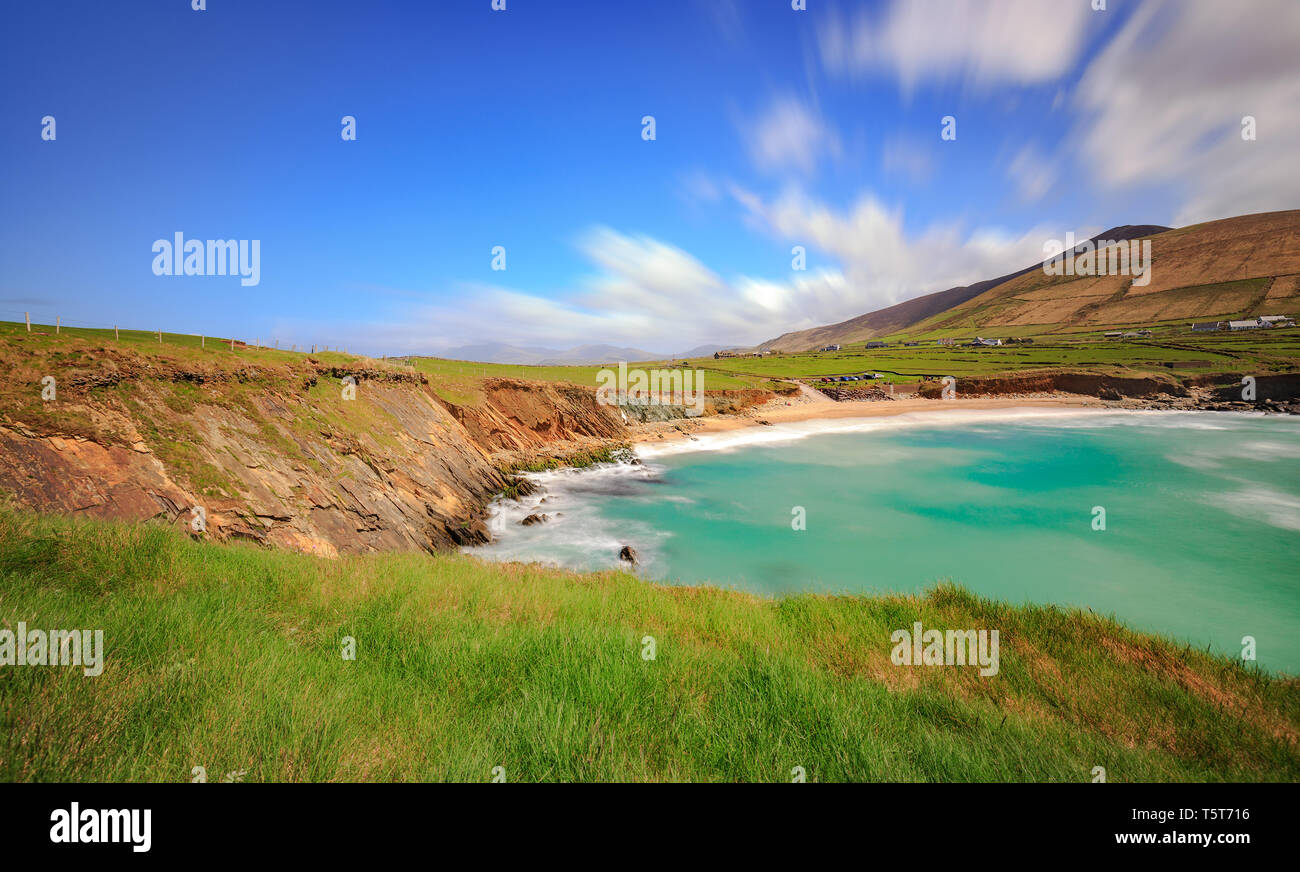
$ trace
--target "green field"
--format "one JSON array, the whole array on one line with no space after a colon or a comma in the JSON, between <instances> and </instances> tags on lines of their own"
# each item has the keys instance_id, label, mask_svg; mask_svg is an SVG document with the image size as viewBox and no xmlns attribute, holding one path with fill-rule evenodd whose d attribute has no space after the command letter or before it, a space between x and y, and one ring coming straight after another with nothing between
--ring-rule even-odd
<instances>
[{"instance_id":1,"label":"green field","mask_svg":"<svg viewBox=\"0 0 1300 872\"><path fill-rule=\"evenodd\" d=\"M481 401L485 379L505 378L574 384L595 389L599 366L524 366L468 362L417 356L376 359L337 351L302 349L296 351L256 346L256 340L237 340L232 351L230 338L164 333L144 331L62 327L57 333L55 325L33 324L30 333L22 322L0 322L0 359L6 359L15 367L31 367L42 355L50 359L49 371L92 364L102 348L129 351L150 359L162 358L179 365L209 365L229 372L250 364L262 367L306 367L308 356L320 363L338 367L361 366L421 373L428 377L430 389L446 401L460 405L474 405ZM752 390L780 390L783 386L765 377L729 373L709 367L703 378L705 392ZM37 395L23 386L18 403L33 403ZM629 364L645 368L670 368L667 364L650 362ZM19 386L9 384L9 391L0 386L0 400ZM694 368L715 362L709 359L692 362ZM277 372L275 377L283 377L287 371Z\"/></svg>"},{"instance_id":2,"label":"green field","mask_svg":"<svg viewBox=\"0 0 1300 872\"><path fill-rule=\"evenodd\" d=\"M1102 339L1100 330L1066 341L1059 337L1037 337L1032 345L1008 345L985 348L938 346L932 338L915 347L904 347L898 338L887 339L891 348L866 349L863 343L854 343L837 352L810 352L788 353L761 358L731 358L710 362L714 367L730 373L777 378L809 378L874 371L886 372L891 381L917 381L924 375L982 377L1053 368L1130 375L1171 374L1164 362L1204 361L1206 365L1175 370L1180 374L1238 371L1264 373L1300 370L1300 328L1238 333L1191 334L1186 332L1158 334L1148 339L1114 341Z\"/></svg>"},{"instance_id":3,"label":"green field","mask_svg":"<svg viewBox=\"0 0 1300 872\"><path fill-rule=\"evenodd\" d=\"M7 350L19 358L36 353L53 355L70 364L79 353L93 352L95 348L116 348L150 356L163 356L182 363L207 363L226 369L248 364L267 366L302 363L308 355L321 363L340 366L361 365L421 372L428 377L431 388L445 400L459 404L475 404L481 399L484 379L505 378L565 383L595 388L600 366L528 366L470 362L418 356L397 356L379 359L341 352L305 349L291 350L256 345L257 339L237 340L232 351L230 338L167 333L145 331L63 327L56 333L55 325L33 324L30 333L23 322L0 322L0 354ZM691 361L692 368L705 368L704 391L775 390L781 387L766 377L728 372L712 366L712 358ZM644 362L628 364L646 369L672 368L669 363Z\"/></svg>"},{"instance_id":4,"label":"green field","mask_svg":"<svg viewBox=\"0 0 1300 872\"><path fill-rule=\"evenodd\" d=\"M1295 683L1124 628L1092 614L988 602L946 585L921 598L795 597L773 601L719 589L660 587L621 573L579 575L531 566L486 564L466 556L393 553L332 561L247 546L201 543L157 526L76 522L0 510L0 628L103 629L104 672L91 678L78 667L0 666L0 779L8 781L187 781L199 765L216 781L229 772L246 781L433 780L574 780L789 781L796 766L811 780L973 780L1090 781L1094 766L1106 767L1108 780L1300 780L1300 691ZM889 633L917 620L929 627L998 628L1002 639L999 675L981 679L973 669L893 666ZM345 636L356 640L356 659L343 658ZM643 659L647 637L654 637L655 659Z\"/></svg>"},{"instance_id":5,"label":"green field","mask_svg":"<svg viewBox=\"0 0 1300 872\"><path fill-rule=\"evenodd\" d=\"M472 401L479 383L486 378L511 378L566 383L593 388L599 386L597 375L603 366L533 366L469 362L427 357L411 357L409 362L420 372L425 373L438 391L453 401ZM767 377L727 372L711 366L714 362L711 358L691 361L692 368L706 368L703 382L705 391L752 390L770 390L776 388ZM674 368L669 363L633 362L628 364L629 368L658 369Z\"/></svg>"},{"instance_id":6,"label":"green field","mask_svg":"<svg viewBox=\"0 0 1300 872\"><path fill-rule=\"evenodd\" d=\"M1154 326L1151 339L1104 341L1101 328L1073 334L1035 334L1033 344L989 348L937 346L934 334L888 336L891 348L867 350L860 341L837 352L778 353L767 357L701 358L688 361L689 367L703 369L706 391L781 390L781 381L876 371L884 374L886 382L909 383L930 376L983 377L1053 369L1135 376L1183 376L1219 372L1275 373L1300 371L1300 328L1232 333L1192 334L1183 323ZM22 323L0 322L0 345L20 354L33 350L69 356L96 346L126 348L148 355L165 355L180 361L206 361L225 368L247 362L269 365L304 361L307 353L236 345L232 352L229 339L209 338L201 349L199 336L163 333L161 344L157 333L122 330L118 340L111 329L64 328L56 337L53 325L34 325L30 335ZM464 405L478 403L485 378L511 378L597 387L599 366L532 366L466 362L430 357L396 357L380 360L320 350L312 356L321 362L340 366L358 364L417 371L429 377L430 387L446 401ZM1162 364L1183 361L1204 362L1200 365L1170 370ZM1000 337L1029 335L1028 328L996 334ZM667 364L646 362L631 367L664 368ZM922 342L918 347L902 347L903 340Z\"/></svg>"}]
</instances>

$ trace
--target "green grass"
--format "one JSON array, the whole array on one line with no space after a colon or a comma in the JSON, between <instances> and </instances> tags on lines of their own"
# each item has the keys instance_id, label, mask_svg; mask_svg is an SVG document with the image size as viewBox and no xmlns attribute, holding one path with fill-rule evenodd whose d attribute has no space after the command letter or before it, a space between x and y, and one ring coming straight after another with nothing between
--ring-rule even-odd
<instances>
[{"instance_id":1,"label":"green grass","mask_svg":"<svg viewBox=\"0 0 1300 872\"><path fill-rule=\"evenodd\" d=\"M481 395L481 382L487 378L510 378L573 384L594 389L600 384L597 375L602 366L533 366L467 362L428 357L398 358L409 361L416 370L428 376L435 390L447 401L463 405L476 403ZM691 368L707 369L702 379L705 392L736 390L774 390L781 386L772 384L765 378L727 372L712 366L715 362L711 358L688 362ZM676 361L677 367L661 362L631 362L628 368L661 369L680 368L681 361Z\"/></svg>"},{"instance_id":2,"label":"green grass","mask_svg":"<svg viewBox=\"0 0 1300 872\"><path fill-rule=\"evenodd\" d=\"M1300 780L1298 685L1077 611L995 604L946 585L921 598L795 597L773 601L719 589L658 587L621 573L579 575L532 566L492 565L461 555L385 554L330 561L297 554L198 542L157 526L77 522L0 510L0 627L101 628L105 638L105 669L97 678L70 667L0 667L0 780L48 781L187 780L198 765L213 779L243 769L247 781L360 780L489 780L500 765L509 781L562 780L784 781L801 765L811 780L993 780L1088 781L1093 766L1106 766L1109 780ZM1001 672L983 680L970 668L893 667L888 634L916 620L935 628L992 628L1001 631ZM344 636L357 640L356 661L340 656ZM657 640L657 659L641 658L644 636Z\"/></svg>"},{"instance_id":3,"label":"green grass","mask_svg":"<svg viewBox=\"0 0 1300 872\"><path fill-rule=\"evenodd\" d=\"M925 375L951 375L959 377L986 377L1033 370L1058 369L1139 376L1157 374L1169 376L1165 362L1206 361L1206 366L1178 370L1185 375L1203 372L1242 371L1263 373L1300 370L1300 328L1243 333L1187 334L1184 326L1179 332L1159 331L1150 339L1115 341L1103 340L1101 328L1070 339L1058 336L1037 336L1034 344L981 348L937 346L931 337L915 347L902 347L900 337L888 337L889 349L864 349L864 343L852 343L838 352L802 352L764 358L734 358L714 362L714 367L737 375L776 378L808 378L879 371L898 382L915 381ZM1005 339L1006 331L986 334Z\"/></svg>"},{"instance_id":4,"label":"green grass","mask_svg":"<svg viewBox=\"0 0 1300 872\"><path fill-rule=\"evenodd\" d=\"M502 470L507 473L530 472L538 472L557 469L564 467L584 468L603 463L612 463L624 459L630 455L630 445L614 445L588 450L579 450L568 454L564 457L547 457L515 463Z\"/></svg>"}]
</instances>

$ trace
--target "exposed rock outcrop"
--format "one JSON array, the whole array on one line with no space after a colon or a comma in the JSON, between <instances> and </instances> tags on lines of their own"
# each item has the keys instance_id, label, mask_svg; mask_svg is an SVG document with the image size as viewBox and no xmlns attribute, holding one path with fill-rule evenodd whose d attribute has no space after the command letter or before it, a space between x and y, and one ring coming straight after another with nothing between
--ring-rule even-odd
<instances>
[{"instance_id":1,"label":"exposed rock outcrop","mask_svg":"<svg viewBox=\"0 0 1300 872\"><path fill-rule=\"evenodd\" d=\"M411 370L362 365L325 365L305 355L280 364L194 362L109 346L25 361L0 399L0 494L32 509L125 520L162 519L197 535L222 539L238 538L324 555L385 550L434 549L490 541L482 510L494 495L511 486L526 491L532 483L502 474L501 449L556 450L615 443L626 431L620 418L595 402L594 387L489 379L480 404L455 405L434 394L423 375ZM41 377L51 371L58 380L57 400L40 401Z\"/></svg>"},{"instance_id":2,"label":"exposed rock outcrop","mask_svg":"<svg viewBox=\"0 0 1300 872\"><path fill-rule=\"evenodd\" d=\"M1124 403L1126 408L1255 411L1294 413L1300 409L1300 375L1289 373L1250 375L1255 396L1249 400L1243 381L1247 375L1228 373L1198 376L1182 381L1065 372L1061 373L1041 373L991 378L962 378L957 380L955 388L959 396L965 398L1067 393L1090 396L1112 403ZM943 386L940 381L923 382L916 392L920 396L931 399L940 399Z\"/></svg>"}]
</instances>

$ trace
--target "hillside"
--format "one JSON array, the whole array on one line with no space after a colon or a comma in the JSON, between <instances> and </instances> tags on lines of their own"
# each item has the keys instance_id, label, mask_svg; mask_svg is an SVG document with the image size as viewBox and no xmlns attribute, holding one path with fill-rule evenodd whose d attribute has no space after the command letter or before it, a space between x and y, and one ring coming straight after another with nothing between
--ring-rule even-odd
<instances>
[{"instance_id":1,"label":"hillside","mask_svg":"<svg viewBox=\"0 0 1300 872\"><path fill-rule=\"evenodd\" d=\"M1144 286L1132 285L1128 276L1046 276L1041 270L1013 279L939 315L913 326L913 330L1048 327L1058 330L1213 320L1278 313L1289 314L1300 305L1300 210L1238 217L1172 230L1152 238L1151 282Z\"/></svg>"},{"instance_id":2,"label":"hillside","mask_svg":"<svg viewBox=\"0 0 1300 872\"><path fill-rule=\"evenodd\" d=\"M157 526L42 518L0 509L0 626L42 617L46 626L103 628L103 673L88 681L79 668L0 669L0 777L7 781L190 781L197 765L215 782L234 772L243 781L558 781L786 781L802 766L808 781L1089 781L1100 764L1111 781L1300 781L1300 701L1295 682L1128 628L1085 611L995 603L945 585L923 596L762 598L723 589L659 586L616 571L583 576L539 566L486 564L465 555L371 554L330 560L282 551L198 542ZM974 668L910 668L891 664L891 631L915 621L930 627L1000 627L1000 665L996 676L981 678ZM355 659L344 658L348 638L355 642Z\"/></svg>"},{"instance_id":3,"label":"hillside","mask_svg":"<svg viewBox=\"0 0 1300 872\"><path fill-rule=\"evenodd\" d=\"M501 458L543 451L558 453L594 449L616 443L627 429L615 411L597 404L591 387L505 378L477 378L471 388L460 382L456 403L441 397L428 376L413 369L330 352L312 355L243 347L170 335L155 345L125 332L122 339L28 333L18 325L0 331L0 355L10 376L0 385L0 494L32 509L119 520L159 519L192 531L196 505L205 512L201 536L222 539L238 538L327 556L379 550L433 549L486 539L479 517L485 504L505 485ZM42 398L43 379L53 377L56 391L49 401ZM355 396L348 397L343 379L355 379Z\"/></svg>"},{"instance_id":4,"label":"hillside","mask_svg":"<svg viewBox=\"0 0 1300 872\"><path fill-rule=\"evenodd\" d=\"M788 334L763 344L765 348L792 351L861 341L893 334L946 334L1006 331L1044 333L1103 327L1143 326L1162 322L1216 320L1239 316L1293 312L1300 307L1300 210L1242 216L1171 230L1149 225L1117 227L1097 235L1094 240L1150 239L1152 248L1152 280L1146 287L1131 285L1129 276L1047 276L1038 264L1005 276L919 298L836 324Z\"/></svg>"},{"instance_id":5,"label":"hillside","mask_svg":"<svg viewBox=\"0 0 1300 872\"><path fill-rule=\"evenodd\" d=\"M1042 268L1041 262L1003 276L922 296L835 324L785 334L758 347L763 350L798 351L818 348L833 344L844 344L863 341L899 332L926 319L954 308L1004 283ZM1170 229L1157 225L1126 225L1109 229L1092 237L1092 242L1100 239L1115 241L1135 239L1164 232Z\"/></svg>"}]
</instances>

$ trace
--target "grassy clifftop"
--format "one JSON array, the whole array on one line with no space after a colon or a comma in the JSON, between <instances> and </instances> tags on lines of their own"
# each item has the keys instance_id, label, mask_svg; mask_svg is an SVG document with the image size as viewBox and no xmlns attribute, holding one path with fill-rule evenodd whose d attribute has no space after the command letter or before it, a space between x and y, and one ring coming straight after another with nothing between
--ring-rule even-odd
<instances>
[{"instance_id":1,"label":"grassy clifftop","mask_svg":"<svg viewBox=\"0 0 1300 872\"><path fill-rule=\"evenodd\" d=\"M655 780L783 781L800 765L810 780L1086 780L1101 765L1110 780L1300 780L1300 686L1220 658L1140 634L1092 614L992 603L945 585L920 598L796 597L773 601L716 589L660 587L621 573L579 575L537 567L490 565L462 555L380 554L327 560L288 552L197 542L155 525L71 521L4 510L0 512L0 628L104 629L104 673L90 678L76 667L0 666L0 780L187 780L198 765L214 780L235 771L245 780L453 779L486 782L500 766L507 780ZM890 663L890 633L919 620L928 628L997 628L1002 638L1000 672L982 679L972 667L902 667ZM655 660L643 659L646 636L655 638ZM343 659L342 645L356 639L356 660Z\"/></svg>"}]
</instances>

